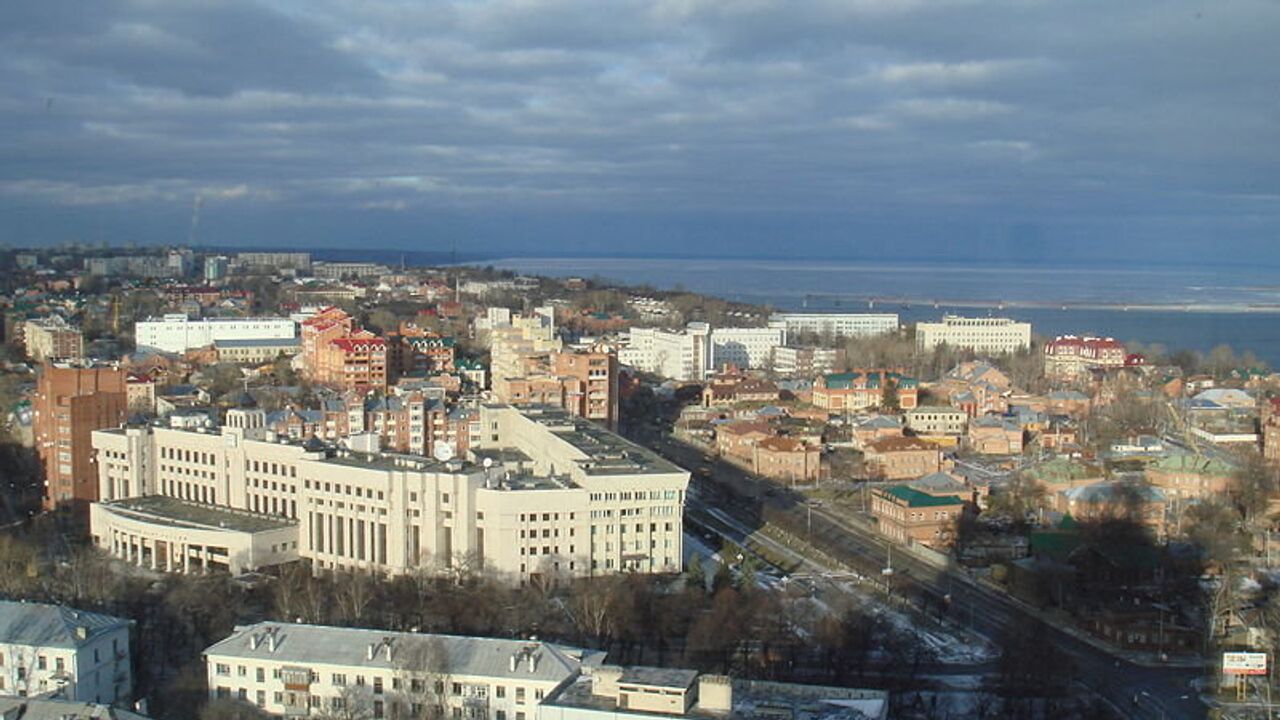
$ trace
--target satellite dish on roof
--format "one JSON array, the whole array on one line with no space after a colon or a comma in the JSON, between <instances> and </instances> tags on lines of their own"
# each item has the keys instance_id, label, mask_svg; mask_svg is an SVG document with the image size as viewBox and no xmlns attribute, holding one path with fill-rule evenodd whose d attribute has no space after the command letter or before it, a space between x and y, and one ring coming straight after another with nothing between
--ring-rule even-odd
<instances>
[{"instance_id":1,"label":"satellite dish on roof","mask_svg":"<svg viewBox=\"0 0 1280 720\"><path fill-rule=\"evenodd\" d=\"M483 467L487 470L491 468L493 464L493 461L491 457L485 457L482 462Z\"/></svg>"},{"instance_id":2,"label":"satellite dish on roof","mask_svg":"<svg viewBox=\"0 0 1280 720\"><path fill-rule=\"evenodd\" d=\"M452 446L446 443L439 443L434 446L432 454L435 459L441 462L447 462L453 459L455 454Z\"/></svg>"}]
</instances>

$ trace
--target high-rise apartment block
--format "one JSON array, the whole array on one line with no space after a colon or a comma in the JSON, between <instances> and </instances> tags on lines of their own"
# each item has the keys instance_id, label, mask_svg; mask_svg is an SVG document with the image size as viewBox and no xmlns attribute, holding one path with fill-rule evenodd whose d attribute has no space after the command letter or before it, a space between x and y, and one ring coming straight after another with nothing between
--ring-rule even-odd
<instances>
[{"instance_id":1,"label":"high-rise apartment block","mask_svg":"<svg viewBox=\"0 0 1280 720\"><path fill-rule=\"evenodd\" d=\"M92 433L97 430L119 426L125 420L127 408L126 372L117 365L63 362L46 362L40 370L34 404L35 416L33 422L36 446L45 470L45 509L69 506L78 509L97 499L97 476L92 449Z\"/></svg>"},{"instance_id":2,"label":"high-rise apartment block","mask_svg":"<svg viewBox=\"0 0 1280 720\"><path fill-rule=\"evenodd\" d=\"M210 567L237 571L288 561L293 553L322 569L358 569L392 574L463 567L492 572L513 582L623 572L678 572L682 563L682 510L689 473L620 437L557 409L481 405L465 459L441 451L436 458L337 450L315 440L304 443L286 440L267 432L265 413L254 408L231 409L220 433L152 426L130 427L94 433L102 501L93 507L91 529L95 542L118 557L163 569ZM136 510L137 500L150 496L172 499ZM215 513L235 513L236 520ZM280 524L293 526L292 536Z\"/></svg>"},{"instance_id":3,"label":"high-rise apartment block","mask_svg":"<svg viewBox=\"0 0 1280 720\"><path fill-rule=\"evenodd\" d=\"M921 322L916 324L916 338L918 350L928 351L944 344L952 348L972 350L977 353L992 354L1016 353L1031 348L1031 323L1019 322L1006 318L969 318L951 315L945 315L941 322Z\"/></svg>"}]
</instances>

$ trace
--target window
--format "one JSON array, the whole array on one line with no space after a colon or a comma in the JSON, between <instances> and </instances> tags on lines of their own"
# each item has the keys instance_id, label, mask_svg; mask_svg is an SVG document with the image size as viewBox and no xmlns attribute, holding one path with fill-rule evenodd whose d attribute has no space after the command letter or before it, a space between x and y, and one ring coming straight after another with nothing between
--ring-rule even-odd
<instances>
[{"instance_id":1,"label":"window","mask_svg":"<svg viewBox=\"0 0 1280 720\"><path fill-rule=\"evenodd\" d=\"M260 683L265 681L265 669L261 667L256 669L256 681Z\"/></svg>"},{"instance_id":2,"label":"window","mask_svg":"<svg viewBox=\"0 0 1280 720\"><path fill-rule=\"evenodd\" d=\"M521 687L517 687L515 690L515 699L516 703L521 704L525 703L526 700L525 695L525 688Z\"/></svg>"},{"instance_id":3,"label":"window","mask_svg":"<svg viewBox=\"0 0 1280 720\"><path fill-rule=\"evenodd\" d=\"M505 686L501 685L495 686L495 691L496 697L503 700L506 696L505 690L506 690Z\"/></svg>"},{"instance_id":4,"label":"window","mask_svg":"<svg viewBox=\"0 0 1280 720\"><path fill-rule=\"evenodd\" d=\"M334 686L346 686L346 679L345 674L333 674L331 679Z\"/></svg>"},{"instance_id":5,"label":"window","mask_svg":"<svg viewBox=\"0 0 1280 720\"><path fill-rule=\"evenodd\" d=\"M45 655L40 655L37 659L37 666L39 670L47 670L47 659Z\"/></svg>"}]
</instances>

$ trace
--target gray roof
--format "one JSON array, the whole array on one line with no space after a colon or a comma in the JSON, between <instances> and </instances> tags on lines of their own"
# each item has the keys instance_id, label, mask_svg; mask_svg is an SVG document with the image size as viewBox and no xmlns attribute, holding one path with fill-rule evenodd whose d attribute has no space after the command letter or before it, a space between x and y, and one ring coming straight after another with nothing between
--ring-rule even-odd
<instances>
[{"instance_id":1,"label":"gray roof","mask_svg":"<svg viewBox=\"0 0 1280 720\"><path fill-rule=\"evenodd\" d=\"M299 624L264 622L237 628L232 635L206 649L206 655L295 663L336 665L390 670L403 668L403 655L399 661L395 653L417 642L440 643L450 674L530 680L557 683L576 674L584 663L597 664L603 659L603 653L535 641L426 634ZM271 628L275 628L274 653L265 637ZM530 651L535 659L533 672L528 669L527 655ZM390 639L392 660L387 659L384 642ZM376 647L372 660L367 656L370 644ZM519 658L514 671L510 668L513 656ZM256 636L261 640L254 648L250 639Z\"/></svg>"},{"instance_id":2,"label":"gray roof","mask_svg":"<svg viewBox=\"0 0 1280 720\"><path fill-rule=\"evenodd\" d=\"M133 621L102 614L77 610L63 606L43 604L0 601L0 643L42 647L75 648L104 633L129 626ZM87 629L87 636L83 640L76 638L76 630L79 626Z\"/></svg>"},{"instance_id":3,"label":"gray roof","mask_svg":"<svg viewBox=\"0 0 1280 720\"><path fill-rule=\"evenodd\" d=\"M291 347L300 346L301 342L298 337L288 338L246 339L219 339L214 341L215 348L245 348L268 347Z\"/></svg>"},{"instance_id":4,"label":"gray roof","mask_svg":"<svg viewBox=\"0 0 1280 720\"><path fill-rule=\"evenodd\" d=\"M46 698L38 699L11 697L0 697L0 717L16 720L146 720L146 716L134 712L113 707L109 705L67 700Z\"/></svg>"}]
</instances>

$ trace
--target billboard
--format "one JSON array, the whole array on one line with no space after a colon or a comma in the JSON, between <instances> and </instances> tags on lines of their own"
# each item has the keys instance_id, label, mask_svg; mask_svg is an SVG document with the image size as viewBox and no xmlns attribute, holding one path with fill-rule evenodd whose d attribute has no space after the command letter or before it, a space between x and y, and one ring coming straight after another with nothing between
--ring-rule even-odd
<instances>
[{"instance_id":1,"label":"billboard","mask_svg":"<svg viewBox=\"0 0 1280 720\"><path fill-rule=\"evenodd\" d=\"M1223 674L1238 675L1267 675L1267 657L1266 653L1246 652L1225 652L1223 656Z\"/></svg>"}]
</instances>

